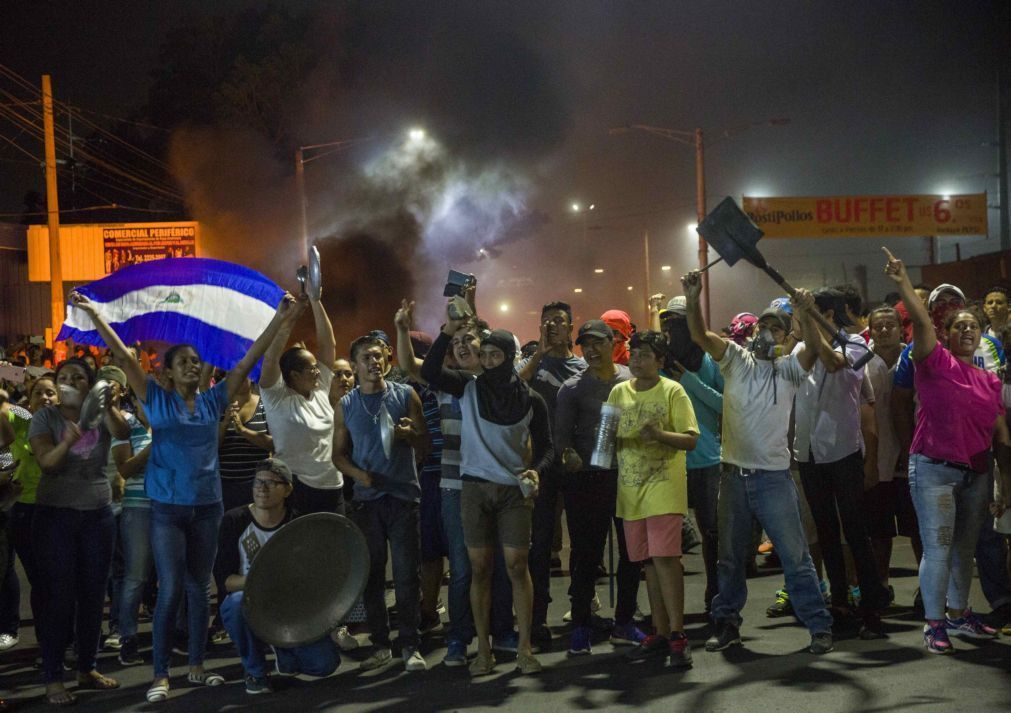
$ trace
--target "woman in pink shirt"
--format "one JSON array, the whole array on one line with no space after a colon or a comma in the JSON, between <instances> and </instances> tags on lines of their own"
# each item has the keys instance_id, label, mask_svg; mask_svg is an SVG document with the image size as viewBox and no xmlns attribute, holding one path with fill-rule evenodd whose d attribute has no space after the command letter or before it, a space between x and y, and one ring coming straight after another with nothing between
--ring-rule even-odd
<instances>
[{"instance_id":1,"label":"woman in pink shirt","mask_svg":"<svg viewBox=\"0 0 1011 713\"><path fill-rule=\"evenodd\" d=\"M974 549L988 507L990 475L993 465L992 444L996 445L1002 478L1007 482L1009 438L998 376L974 366L971 359L980 342L982 332L979 317L972 311L957 309L946 317L942 330L936 334L929 313L916 296L903 264L884 248L888 260L884 272L897 284L913 323L915 376L914 381L920 403L909 458L909 483L924 549L918 572L925 613L924 640L928 652L946 654L954 651L948 635L977 639L995 638L996 630L984 624L968 605Z\"/></svg>"}]
</instances>

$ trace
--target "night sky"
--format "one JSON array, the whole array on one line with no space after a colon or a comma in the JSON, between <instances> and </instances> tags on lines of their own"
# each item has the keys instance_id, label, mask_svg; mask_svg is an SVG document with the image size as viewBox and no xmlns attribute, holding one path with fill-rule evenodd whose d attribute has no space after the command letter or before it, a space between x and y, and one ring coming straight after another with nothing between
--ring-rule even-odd
<instances>
[{"instance_id":1,"label":"night sky","mask_svg":"<svg viewBox=\"0 0 1011 713\"><path fill-rule=\"evenodd\" d=\"M609 136L608 128L635 123L707 132L707 187L710 209L724 196L989 192L991 205L997 202L996 70L1007 43L1000 2L560 2L376 2L357 4L286 1L284 7L311 17L313 46L341 55L331 39L339 32L355 41L353 67L324 62L312 70L291 124L297 144L369 136L373 140L306 168L313 236L366 233L410 260L424 325L436 329L443 274L450 265L479 275L481 309L494 323L534 337L538 305L552 299L570 299L579 321L616 306L643 320L643 232L650 232L653 290L677 295L674 280L695 261L693 149L642 133ZM50 72L58 99L115 116L134 117L147 100L149 81L168 31L188 14L221 14L259 3L177 0L171 3L7 2L0 12L0 62L34 82ZM223 128L176 134L171 159L194 217L207 225L210 254L246 245L254 267L286 266L274 279L287 279L297 227L289 165L261 138ZM794 284L815 287L851 279L860 265L867 266L872 300L887 292L877 239L766 241L761 244L766 255ZM718 326L741 310L759 311L777 292L774 284L744 263L712 269L713 321ZM45 185L19 152L0 141L0 213L18 212L25 190ZM415 125L425 129L437 178L403 164L403 134ZM963 256L998 251L998 215L993 210L988 238L958 238ZM905 238L885 242L912 265L926 261L925 239ZM0 121L0 132L41 157L41 146ZM425 216L413 232L396 221L405 209ZM355 305L371 298L368 284L355 283L348 293ZM473 262L473 245L491 247L498 257ZM954 259L954 238L941 241L941 260ZM383 284L383 310L394 295L397 286ZM596 206L591 213L573 214L573 203ZM347 15L355 19L353 30L338 29ZM790 118L786 125L765 125L770 118ZM463 195L443 211L454 190Z\"/></svg>"}]
</instances>

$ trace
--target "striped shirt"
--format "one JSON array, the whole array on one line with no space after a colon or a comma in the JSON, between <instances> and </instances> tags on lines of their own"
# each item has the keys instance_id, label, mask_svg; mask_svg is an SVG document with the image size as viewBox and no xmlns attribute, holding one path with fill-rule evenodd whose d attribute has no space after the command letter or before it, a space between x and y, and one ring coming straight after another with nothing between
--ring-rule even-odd
<instances>
[{"instance_id":1,"label":"striped shirt","mask_svg":"<svg viewBox=\"0 0 1011 713\"><path fill-rule=\"evenodd\" d=\"M136 455L151 443L151 435L149 430L132 414L124 412L124 417L130 427L130 435L129 440L113 440L110 450L119 445L127 444L131 445L132 455ZM144 469L138 475L126 480L123 499L121 505L124 508L132 507L137 508L150 508L150 500L145 493L144 484Z\"/></svg>"},{"instance_id":2,"label":"striped shirt","mask_svg":"<svg viewBox=\"0 0 1011 713\"><path fill-rule=\"evenodd\" d=\"M269 452L252 444L236 430L234 423L230 422L221 440L219 447L219 468L220 476L223 481L245 481L254 477L256 464L269 456ZM269 433L264 407L264 401L260 399L250 419L244 423L245 427L252 431L265 434Z\"/></svg>"},{"instance_id":3,"label":"striped shirt","mask_svg":"<svg viewBox=\"0 0 1011 713\"><path fill-rule=\"evenodd\" d=\"M437 391L440 414L440 428L443 440L442 447L440 487L444 488L460 490L462 486L460 471L461 455L460 451L461 443L460 439L462 420L462 413L459 399L444 391Z\"/></svg>"}]
</instances>

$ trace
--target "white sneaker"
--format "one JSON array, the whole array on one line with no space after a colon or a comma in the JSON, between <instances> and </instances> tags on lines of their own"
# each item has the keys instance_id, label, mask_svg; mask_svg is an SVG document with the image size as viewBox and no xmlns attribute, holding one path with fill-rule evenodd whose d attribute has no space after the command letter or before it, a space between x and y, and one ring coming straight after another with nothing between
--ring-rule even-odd
<instances>
[{"instance_id":1,"label":"white sneaker","mask_svg":"<svg viewBox=\"0 0 1011 713\"><path fill-rule=\"evenodd\" d=\"M121 635L117 632L111 632L105 639L104 648L108 649L117 650L121 649Z\"/></svg>"},{"instance_id":2,"label":"white sneaker","mask_svg":"<svg viewBox=\"0 0 1011 713\"><path fill-rule=\"evenodd\" d=\"M13 635L5 633L0 635L0 651L4 651L13 648L19 643L19 638L17 634Z\"/></svg>"},{"instance_id":3,"label":"white sneaker","mask_svg":"<svg viewBox=\"0 0 1011 713\"><path fill-rule=\"evenodd\" d=\"M348 626L339 626L331 635L331 637L341 650L346 652L357 649L360 645L357 639L349 631Z\"/></svg>"},{"instance_id":4,"label":"white sneaker","mask_svg":"<svg viewBox=\"0 0 1011 713\"><path fill-rule=\"evenodd\" d=\"M403 658L406 671L423 671L427 670L427 664L425 660L418 650L412 647L408 647L403 649Z\"/></svg>"},{"instance_id":5,"label":"white sneaker","mask_svg":"<svg viewBox=\"0 0 1011 713\"><path fill-rule=\"evenodd\" d=\"M368 658L361 662L360 669L365 670L372 670L384 667L392 661L392 651L388 648L379 648Z\"/></svg>"}]
</instances>

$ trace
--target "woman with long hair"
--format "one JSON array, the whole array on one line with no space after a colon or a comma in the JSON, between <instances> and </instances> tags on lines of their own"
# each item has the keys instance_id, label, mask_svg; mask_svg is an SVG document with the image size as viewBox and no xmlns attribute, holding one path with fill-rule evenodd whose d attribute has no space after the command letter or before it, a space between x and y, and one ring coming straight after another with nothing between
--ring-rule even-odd
<instances>
[{"instance_id":1,"label":"woman with long hair","mask_svg":"<svg viewBox=\"0 0 1011 713\"><path fill-rule=\"evenodd\" d=\"M75 358L62 362L55 372L60 404L46 406L33 415L28 439L41 470L31 531L40 591L38 600L41 605L38 622L47 702L56 705L70 705L77 699L63 685L64 652L69 641L76 640L78 661L77 688L116 689L120 683L96 671L96 660L107 581L115 542L115 519L111 508L112 492L105 470L112 437L127 438L130 430L118 408L110 404L98 426L79 425L82 407L96 376L87 362Z\"/></svg>"},{"instance_id":2,"label":"woman with long hair","mask_svg":"<svg viewBox=\"0 0 1011 713\"><path fill-rule=\"evenodd\" d=\"M146 375L137 362L129 358L127 347L96 310L88 298L76 292L71 295L72 302L87 313L114 356L120 358L130 386L143 406L152 430L151 449L145 473L145 488L151 501L151 539L159 586L153 629L154 680L146 695L148 702L164 701L168 696L173 623L185 588L189 635L188 640L189 682L198 685L219 685L225 681L220 674L205 671L203 664L208 626L208 595L222 509L221 481L218 472L218 424L243 383L279 330L297 314L294 296L284 295L271 322L225 379L203 393L199 389L202 361L194 346L180 343L168 349L164 356L163 385Z\"/></svg>"},{"instance_id":3,"label":"woman with long hair","mask_svg":"<svg viewBox=\"0 0 1011 713\"><path fill-rule=\"evenodd\" d=\"M903 263L884 248L887 258L885 272L897 285L913 323L912 359L915 364L914 381L919 402L909 461L909 485L919 524L923 550L919 573L925 615L924 644L930 653L947 654L954 651L948 634L977 639L995 638L997 632L974 614L968 602L972 573L973 554L990 499L988 474L993 471L993 445L997 451L1003 486L1011 479L1007 456L1009 439L999 377L975 365L972 359L981 339L982 327L976 313L961 307L950 311L938 331L926 308L917 298ZM1008 489L1002 488L1003 507L1009 504Z\"/></svg>"}]
</instances>

